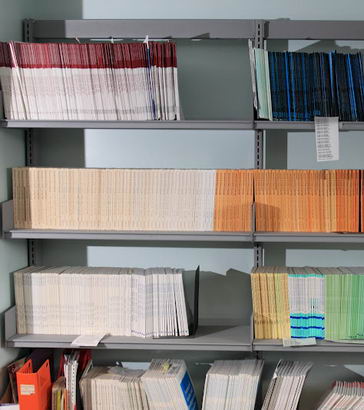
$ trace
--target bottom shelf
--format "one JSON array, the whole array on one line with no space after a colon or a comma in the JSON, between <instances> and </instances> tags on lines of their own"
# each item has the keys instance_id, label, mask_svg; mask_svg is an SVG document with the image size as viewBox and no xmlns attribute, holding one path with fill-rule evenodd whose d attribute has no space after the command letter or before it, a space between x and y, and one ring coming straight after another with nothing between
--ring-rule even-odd
<instances>
[{"instance_id":1,"label":"bottom shelf","mask_svg":"<svg viewBox=\"0 0 364 410\"><path fill-rule=\"evenodd\" d=\"M281 339L254 339L253 344L253 351L284 351L307 352L357 352L359 353L364 352L364 340L362 344L354 343L348 343L332 342L325 340L317 340L315 345L308 346L288 347L284 347Z\"/></svg>"},{"instance_id":2,"label":"bottom shelf","mask_svg":"<svg viewBox=\"0 0 364 410\"><path fill-rule=\"evenodd\" d=\"M105 336L95 349L120 349L143 350L184 350L207 351L252 351L250 326L233 324L225 325L209 325L199 325L195 336L185 337L163 338L158 339L121 336ZM71 342L79 335L31 334L16 334L16 308L14 306L5 312L5 338L7 347L26 348L72 348Z\"/></svg>"},{"instance_id":3,"label":"bottom shelf","mask_svg":"<svg viewBox=\"0 0 364 410\"><path fill-rule=\"evenodd\" d=\"M128 349L159 350L192 350L215 351L250 351L251 349L249 326L236 325L238 326L199 326L195 336L187 337L173 338L145 339L136 337L106 336L100 342L96 349ZM20 335L16 334L8 338L6 342L7 347L40 348L68 348L75 347L70 344L78 335Z\"/></svg>"}]
</instances>

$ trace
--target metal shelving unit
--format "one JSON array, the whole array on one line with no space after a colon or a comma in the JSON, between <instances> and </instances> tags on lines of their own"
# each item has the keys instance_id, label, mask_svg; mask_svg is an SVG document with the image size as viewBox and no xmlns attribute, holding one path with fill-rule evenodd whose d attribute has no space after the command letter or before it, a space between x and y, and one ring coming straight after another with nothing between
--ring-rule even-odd
<instances>
[{"instance_id":1,"label":"metal shelving unit","mask_svg":"<svg viewBox=\"0 0 364 410\"><path fill-rule=\"evenodd\" d=\"M291 39L346 40L364 40L364 24L360 21L304 21L283 19L267 21L263 20L175 20L26 20L24 26L24 41L68 40L73 41L108 39L143 39L147 33L150 38L163 39L220 39L253 40L255 47L263 48L265 40ZM12 207L9 203L2 207L2 229L4 237L10 239L28 239L29 263L34 263L38 239L108 240L146 242L201 242L215 245L226 243L234 247L238 242L254 247L254 265L258 266L263 264L263 243L300 243L353 244L364 243L364 234L338 233L211 232L158 232L70 231L13 229L12 220ZM255 134L255 168L264 168L264 134L268 130L309 131L314 130L314 122L262 121L252 120L233 121L188 120L180 121L6 121L0 121L0 128L26 129L26 165L35 166L32 154L34 148L33 129L144 129L167 130L252 130ZM196 336L192 338L144 340L132 338L105 337L98 348L109 349L208 350L217 351L265 351L364 352L364 345L320 342L315 346L295 348L283 348L279 340L253 340L252 325L231 327L201 326ZM5 339L8 347L49 347L58 348L69 347L73 336L46 335L16 335L15 309L11 308L5 315ZM341 131L364 130L364 122L340 122Z\"/></svg>"}]
</instances>

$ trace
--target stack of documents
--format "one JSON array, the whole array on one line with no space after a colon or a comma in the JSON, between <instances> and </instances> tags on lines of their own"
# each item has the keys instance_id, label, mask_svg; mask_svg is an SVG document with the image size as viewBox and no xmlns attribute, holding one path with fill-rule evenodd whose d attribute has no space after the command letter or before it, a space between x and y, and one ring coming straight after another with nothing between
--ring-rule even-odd
<instances>
[{"instance_id":1,"label":"stack of documents","mask_svg":"<svg viewBox=\"0 0 364 410\"><path fill-rule=\"evenodd\" d=\"M17 329L19 334L40 334L103 335L151 337L174 336L189 336L188 310L184 293L183 270L168 268L152 268L148 269L128 268L72 267L41 267L31 266L14 273L15 295L17 311Z\"/></svg>"},{"instance_id":2,"label":"stack of documents","mask_svg":"<svg viewBox=\"0 0 364 410\"><path fill-rule=\"evenodd\" d=\"M254 410L258 386L263 367L263 360L227 360L225 361L215 361L210 369L207 373L205 382L203 402L203 410Z\"/></svg>"},{"instance_id":3,"label":"stack of documents","mask_svg":"<svg viewBox=\"0 0 364 410\"><path fill-rule=\"evenodd\" d=\"M145 392L141 380L141 376L145 373L141 370L135 370L118 367L109 368L105 367L94 367L83 375L80 381L80 389L84 410L147 410L150 408L148 404Z\"/></svg>"},{"instance_id":4,"label":"stack of documents","mask_svg":"<svg viewBox=\"0 0 364 410\"><path fill-rule=\"evenodd\" d=\"M69 409L68 404L69 400L69 396L68 392L66 388L66 381L64 376L60 376L53 384L52 389L52 410L67 410Z\"/></svg>"},{"instance_id":5,"label":"stack of documents","mask_svg":"<svg viewBox=\"0 0 364 410\"><path fill-rule=\"evenodd\" d=\"M186 363L182 360L158 359L153 359L149 368L142 377L142 383L147 395L149 405L151 410L170 409L182 410L186 409L191 410L197 410L198 406L193 385L186 367Z\"/></svg>"},{"instance_id":6,"label":"stack of documents","mask_svg":"<svg viewBox=\"0 0 364 410\"><path fill-rule=\"evenodd\" d=\"M256 207L256 231L291 232L359 232L359 218L360 170L257 170L254 174L254 187Z\"/></svg>"},{"instance_id":7,"label":"stack of documents","mask_svg":"<svg viewBox=\"0 0 364 410\"><path fill-rule=\"evenodd\" d=\"M65 382L65 386L67 393L67 399L66 401L67 405L64 409L71 410L76 408L77 384L77 373L79 364L80 352L76 350L72 352L64 355L64 361L63 366Z\"/></svg>"},{"instance_id":8,"label":"stack of documents","mask_svg":"<svg viewBox=\"0 0 364 410\"><path fill-rule=\"evenodd\" d=\"M364 267L341 267L335 268L313 267L283 267L273 266L255 268L251 275L253 307L255 338L259 339L312 338L325 339L335 341L364 341L364 301L361 295L364 288Z\"/></svg>"},{"instance_id":9,"label":"stack of documents","mask_svg":"<svg viewBox=\"0 0 364 410\"><path fill-rule=\"evenodd\" d=\"M81 44L55 43L31 43L12 42L0 44L0 82L4 98L5 118L12 120L179 120L180 116L177 70L176 47L173 42L127 43L103 43Z\"/></svg>"},{"instance_id":10,"label":"stack of documents","mask_svg":"<svg viewBox=\"0 0 364 410\"><path fill-rule=\"evenodd\" d=\"M98 169L32 168L14 168L13 172L14 204L14 223L16 228L51 229L69 229L143 231L250 231L253 196L253 170L151 169Z\"/></svg>"},{"instance_id":11,"label":"stack of documents","mask_svg":"<svg viewBox=\"0 0 364 410\"><path fill-rule=\"evenodd\" d=\"M360 227L359 214L361 195L360 170L228 170L178 169L111 169L27 168L13 168L14 228L27 229L96 230L141 231L232 231L247 232L252 230L252 204L256 203L255 226L257 231L290 232L358 232Z\"/></svg>"},{"instance_id":12,"label":"stack of documents","mask_svg":"<svg viewBox=\"0 0 364 410\"><path fill-rule=\"evenodd\" d=\"M254 83L253 88L257 95L257 101L258 117L262 119L293 121L312 121L315 116L336 117L343 121L364 121L364 104L363 83L364 77L362 53L355 53L346 54L334 52L323 53L279 52L273 52L261 49L252 49L250 53Z\"/></svg>"},{"instance_id":13,"label":"stack of documents","mask_svg":"<svg viewBox=\"0 0 364 410\"><path fill-rule=\"evenodd\" d=\"M318 410L345 409L355 409L359 410L364 408L364 383L360 382L346 382L336 381L333 388L330 392L324 399L318 408Z\"/></svg>"},{"instance_id":14,"label":"stack of documents","mask_svg":"<svg viewBox=\"0 0 364 410\"><path fill-rule=\"evenodd\" d=\"M277 366L268 388L262 408L262 410L289 410L297 408L299 400L306 376L313 364L309 362L280 361Z\"/></svg>"},{"instance_id":15,"label":"stack of documents","mask_svg":"<svg viewBox=\"0 0 364 410\"><path fill-rule=\"evenodd\" d=\"M169 409L182 410L186 409L197 410L198 406L192 383L184 360L153 359L147 371L127 369L118 366L110 368L104 367L95 367L85 372L80 381L80 388L83 405L85 410L152 410Z\"/></svg>"}]
</instances>

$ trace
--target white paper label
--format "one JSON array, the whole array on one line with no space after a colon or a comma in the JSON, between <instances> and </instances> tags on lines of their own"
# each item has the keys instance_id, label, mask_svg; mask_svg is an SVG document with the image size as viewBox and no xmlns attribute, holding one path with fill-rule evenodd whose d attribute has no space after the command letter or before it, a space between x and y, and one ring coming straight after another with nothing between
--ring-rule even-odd
<instances>
[{"instance_id":1,"label":"white paper label","mask_svg":"<svg viewBox=\"0 0 364 410\"><path fill-rule=\"evenodd\" d=\"M297 339L293 339L289 338L287 339L283 339L283 346L286 347L296 347L303 346L316 345L316 338L311 338Z\"/></svg>"},{"instance_id":2,"label":"white paper label","mask_svg":"<svg viewBox=\"0 0 364 410\"><path fill-rule=\"evenodd\" d=\"M20 394L23 395L31 395L35 393L35 385L31 384L21 384L20 387Z\"/></svg>"},{"instance_id":3,"label":"white paper label","mask_svg":"<svg viewBox=\"0 0 364 410\"><path fill-rule=\"evenodd\" d=\"M339 159L339 126L338 117L315 117L315 124L316 146L317 162L325 161L335 161Z\"/></svg>"},{"instance_id":4,"label":"white paper label","mask_svg":"<svg viewBox=\"0 0 364 410\"><path fill-rule=\"evenodd\" d=\"M98 335L81 335L74 339L71 344L75 346L92 346L94 347L98 345L101 340L105 335L106 334L100 334Z\"/></svg>"}]
</instances>

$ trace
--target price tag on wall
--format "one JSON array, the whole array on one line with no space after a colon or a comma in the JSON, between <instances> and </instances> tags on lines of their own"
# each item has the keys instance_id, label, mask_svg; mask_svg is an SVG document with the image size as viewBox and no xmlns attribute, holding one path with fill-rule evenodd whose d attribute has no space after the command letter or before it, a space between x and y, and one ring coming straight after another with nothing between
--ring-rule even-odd
<instances>
[{"instance_id":1,"label":"price tag on wall","mask_svg":"<svg viewBox=\"0 0 364 410\"><path fill-rule=\"evenodd\" d=\"M316 146L317 162L326 161L334 161L339 160L339 124L338 117L315 117L315 126Z\"/></svg>"}]
</instances>

